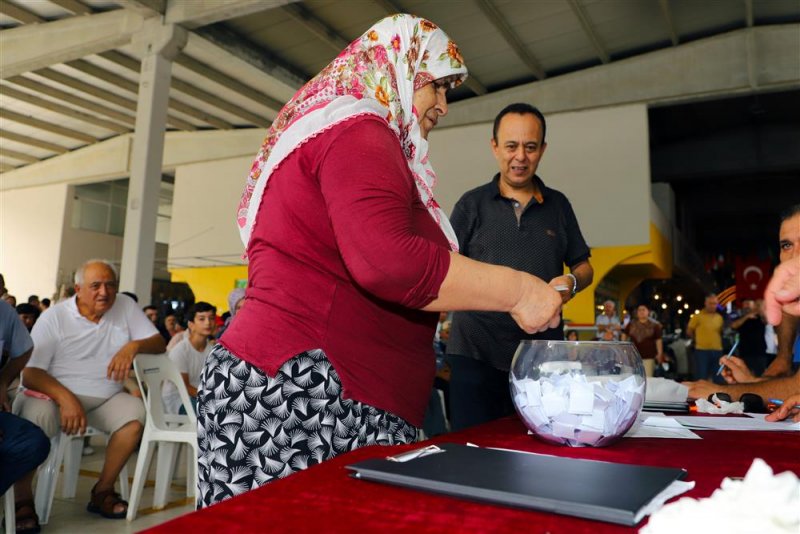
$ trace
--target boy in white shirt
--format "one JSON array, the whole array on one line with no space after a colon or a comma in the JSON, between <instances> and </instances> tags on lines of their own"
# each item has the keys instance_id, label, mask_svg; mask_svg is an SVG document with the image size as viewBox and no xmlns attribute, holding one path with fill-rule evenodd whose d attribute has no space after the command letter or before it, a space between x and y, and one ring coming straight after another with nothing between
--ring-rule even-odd
<instances>
[{"instance_id":1,"label":"boy in white shirt","mask_svg":"<svg viewBox=\"0 0 800 534\"><path fill-rule=\"evenodd\" d=\"M169 351L169 357L175 365L182 377L193 406L196 410L196 396L201 374L206 358L213 348L213 344L208 341L215 328L216 308L209 303L200 301L190 307L187 313L188 327L188 334ZM179 413L182 407L179 392L172 383L166 382L163 389L163 398L165 409L168 413Z\"/></svg>"}]
</instances>

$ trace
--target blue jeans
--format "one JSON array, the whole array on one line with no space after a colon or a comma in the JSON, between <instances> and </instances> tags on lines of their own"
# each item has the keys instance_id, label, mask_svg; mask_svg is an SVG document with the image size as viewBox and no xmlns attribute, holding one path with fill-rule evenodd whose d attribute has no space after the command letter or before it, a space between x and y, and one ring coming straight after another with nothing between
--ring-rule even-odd
<instances>
[{"instance_id":1,"label":"blue jeans","mask_svg":"<svg viewBox=\"0 0 800 534\"><path fill-rule=\"evenodd\" d=\"M22 418L7 412L0 412L0 495L4 494L11 485L45 461L50 451L50 441L39 427Z\"/></svg>"},{"instance_id":2,"label":"blue jeans","mask_svg":"<svg viewBox=\"0 0 800 534\"><path fill-rule=\"evenodd\" d=\"M704 380L711 378L713 380L717 371L719 364L719 360L723 353L721 350L702 350L696 349L694 352L694 378L697 380L703 379ZM717 380L714 380L716 382L723 383Z\"/></svg>"}]
</instances>

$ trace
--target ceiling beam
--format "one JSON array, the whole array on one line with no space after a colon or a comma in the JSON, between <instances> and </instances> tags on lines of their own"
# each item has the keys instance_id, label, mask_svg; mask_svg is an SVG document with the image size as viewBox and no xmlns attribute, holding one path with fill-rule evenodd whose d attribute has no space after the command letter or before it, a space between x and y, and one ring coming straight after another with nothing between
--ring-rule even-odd
<instances>
[{"instance_id":1,"label":"ceiling beam","mask_svg":"<svg viewBox=\"0 0 800 534\"><path fill-rule=\"evenodd\" d=\"M674 21L672 15L672 11L670 5L669 0L659 0L659 4L664 17L668 32L673 46L677 46L679 43L679 38L675 28Z\"/></svg>"},{"instance_id":2,"label":"ceiling beam","mask_svg":"<svg viewBox=\"0 0 800 534\"><path fill-rule=\"evenodd\" d=\"M130 42L133 34L141 29L143 20L138 14L125 10L117 10L104 13L68 18L56 21L8 29L0 32L0 48L3 52L0 56L0 77L4 79L24 73L119 47ZM0 1L0 6L9 3Z\"/></svg>"},{"instance_id":3,"label":"ceiling beam","mask_svg":"<svg viewBox=\"0 0 800 534\"><path fill-rule=\"evenodd\" d=\"M0 13L15 19L25 24L29 24L45 22L47 20L22 7L3 0L0 4Z\"/></svg>"},{"instance_id":4,"label":"ceiling beam","mask_svg":"<svg viewBox=\"0 0 800 534\"><path fill-rule=\"evenodd\" d=\"M482 82L476 77L474 75L470 74L464 84L467 87L475 94L479 96L488 93L488 90ZM387 15L391 15L399 13L405 13L406 11L392 0L373 0L383 8Z\"/></svg>"},{"instance_id":5,"label":"ceiling beam","mask_svg":"<svg viewBox=\"0 0 800 534\"><path fill-rule=\"evenodd\" d=\"M0 129L0 138L4 138L18 143L33 146L61 154L68 152L70 149L66 147L53 143L30 137L6 130Z\"/></svg>"},{"instance_id":6,"label":"ceiling beam","mask_svg":"<svg viewBox=\"0 0 800 534\"><path fill-rule=\"evenodd\" d=\"M4 163L0 163L0 173L7 172L5 171L10 171L17 168L17 166L15 166L8 164Z\"/></svg>"},{"instance_id":7,"label":"ceiling beam","mask_svg":"<svg viewBox=\"0 0 800 534\"><path fill-rule=\"evenodd\" d=\"M275 8L297 0L194 0L190 1L182 0L166 0L165 24L179 24L187 28L192 29L233 18L245 16L257 12Z\"/></svg>"},{"instance_id":8,"label":"ceiling beam","mask_svg":"<svg viewBox=\"0 0 800 534\"><path fill-rule=\"evenodd\" d=\"M477 0L478 6L484 14L499 32L523 62L534 74L539 80L546 79L546 73L540 64L536 59L527 49L517 34L511 27L495 5L489 0Z\"/></svg>"},{"instance_id":9,"label":"ceiling beam","mask_svg":"<svg viewBox=\"0 0 800 534\"><path fill-rule=\"evenodd\" d=\"M28 163L35 163L41 160L38 157L8 149L0 147L0 156L9 158L14 159Z\"/></svg>"},{"instance_id":10,"label":"ceiling beam","mask_svg":"<svg viewBox=\"0 0 800 534\"><path fill-rule=\"evenodd\" d=\"M163 16L166 10L166 0L114 0L116 4L120 5L122 7L136 12L145 17L149 17L154 15Z\"/></svg>"},{"instance_id":11,"label":"ceiling beam","mask_svg":"<svg viewBox=\"0 0 800 534\"><path fill-rule=\"evenodd\" d=\"M132 128L135 124L135 117L104 106L96 102L84 99L73 94L22 76L17 76L6 80L6 81L52 97L62 101L67 102L100 115L103 115L128 125Z\"/></svg>"},{"instance_id":12,"label":"ceiling beam","mask_svg":"<svg viewBox=\"0 0 800 534\"><path fill-rule=\"evenodd\" d=\"M272 51L245 38L224 25L219 24L198 29L189 35L189 46L205 42L207 47L213 45L223 50L262 72L279 80L290 87L294 91L300 88L313 75L297 68L278 56Z\"/></svg>"},{"instance_id":13,"label":"ceiling beam","mask_svg":"<svg viewBox=\"0 0 800 534\"><path fill-rule=\"evenodd\" d=\"M301 3L283 5L283 10L308 31L313 34L338 53L351 43L326 23L321 20Z\"/></svg>"},{"instance_id":14,"label":"ceiling beam","mask_svg":"<svg viewBox=\"0 0 800 534\"><path fill-rule=\"evenodd\" d=\"M87 15L92 13L91 8L81 2L77 0L47 0L51 3L57 5L70 12L76 15Z\"/></svg>"},{"instance_id":15,"label":"ceiling beam","mask_svg":"<svg viewBox=\"0 0 800 534\"><path fill-rule=\"evenodd\" d=\"M580 5L578 0L567 0L570 7L578 19L585 33L590 41L602 63L606 64L610 62L609 55L601 44L583 7Z\"/></svg>"},{"instance_id":16,"label":"ceiling beam","mask_svg":"<svg viewBox=\"0 0 800 534\"><path fill-rule=\"evenodd\" d=\"M51 69L42 69L35 72L38 75L66 86L79 91L85 92L95 97L117 105L124 108L135 112L137 106L136 101L130 100L82 81L76 79ZM193 131L198 128L190 123L174 116L168 114L167 123L179 129Z\"/></svg>"},{"instance_id":17,"label":"ceiling beam","mask_svg":"<svg viewBox=\"0 0 800 534\"><path fill-rule=\"evenodd\" d=\"M181 53L174 60L175 63L230 89L249 99L274 110L278 110L283 107L283 103L244 84L232 77L197 60L185 54Z\"/></svg>"},{"instance_id":18,"label":"ceiling beam","mask_svg":"<svg viewBox=\"0 0 800 534\"><path fill-rule=\"evenodd\" d=\"M67 65L79 71L109 83L138 96L139 84L104 69L85 60L77 60L67 63ZM169 97L169 107L220 129L230 129L234 126L223 119L216 117L194 107Z\"/></svg>"},{"instance_id":19,"label":"ceiling beam","mask_svg":"<svg viewBox=\"0 0 800 534\"><path fill-rule=\"evenodd\" d=\"M3 118L15 122L54 133L66 137L75 139L89 143L96 143L98 139L85 133L67 128L31 117L8 110L3 110Z\"/></svg>"},{"instance_id":20,"label":"ceiling beam","mask_svg":"<svg viewBox=\"0 0 800 534\"><path fill-rule=\"evenodd\" d=\"M243 108L219 98L219 96L208 92L198 88L173 76L171 79L171 87L197 99L242 118L258 126L266 128L270 125L270 121ZM105 52L99 55L104 58L128 69L138 73L140 69L140 62L121 53L116 51Z\"/></svg>"},{"instance_id":21,"label":"ceiling beam","mask_svg":"<svg viewBox=\"0 0 800 534\"><path fill-rule=\"evenodd\" d=\"M753 0L745 0L745 20L747 28L753 27L754 23L754 15Z\"/></svg>"},{"instance_id":22,"label":"ceiling beam","mask_svg":"<svg viewBox=\"0 0 800 534\"><path fill-rule=\"evenodd\" d=\"M0 92L4 95L29 104L77 119L81 121L99 126L119 134L130 132L130 129L113 122L105 120L39 97L5 85L0 88Z\"/></svg>"}]
</instances>

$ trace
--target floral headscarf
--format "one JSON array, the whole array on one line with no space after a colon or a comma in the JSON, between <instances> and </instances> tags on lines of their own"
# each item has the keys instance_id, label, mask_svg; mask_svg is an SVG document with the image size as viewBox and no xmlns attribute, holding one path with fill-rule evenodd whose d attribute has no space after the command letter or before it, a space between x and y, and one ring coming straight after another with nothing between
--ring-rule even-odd
<instances>
[{"instance_id":1,"label":"floral headscarf","mask_svg":"<svg viewBox=\"0 0 800 534\"><path fill-rule=\"evenodd\" d=\"M448 239L453 250L458 250L457 239L447 217L433 197L436 176L428 160L428 143L422 137L418 118L412 104L413 91L439 78L454 76L453 87L466 80L467 71L457 45L431 21L405 14L397 14L380 21L352 43L316 76L300 89L282 109L273 123L251 168L238 210L237 221L243 243L248 246L258 210L269 177L286 157L305 142L334 125L357 115L372 114L382 117L397 136L423 202Z\"/></svg>"}]
</instances>

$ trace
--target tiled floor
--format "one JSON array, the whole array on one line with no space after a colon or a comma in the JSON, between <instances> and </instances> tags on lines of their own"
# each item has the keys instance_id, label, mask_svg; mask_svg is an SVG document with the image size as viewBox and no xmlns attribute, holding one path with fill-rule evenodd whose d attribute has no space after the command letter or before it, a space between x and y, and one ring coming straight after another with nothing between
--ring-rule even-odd
<instances>
[{"instance_id":1,"label":"tiled floor","mask_svg":"<svg viewBox=\"0 0 800 534\"><path fill-rule=\"evenodd\" d=\"M156 511L152 509L153 485L152 466L149 481L145 486L136 519L131 522L124 520L110 520L85 511L91 489L95 483L104 459L104 446L93 441L92 447L96 450L91 456L83 456L76 497L72 499L61 499L61 489L60 476L48 524L42 526L42 534L76 533L85 534L101 533L105 534L128 533L138 532L194 510L194 501L185 497L185 469L180 468L185 462L181 462L169 494L167 507L163 510ZM135 471L136 454L128 462L128 472L131 479Z\"/></svg>"}]
</instances>

